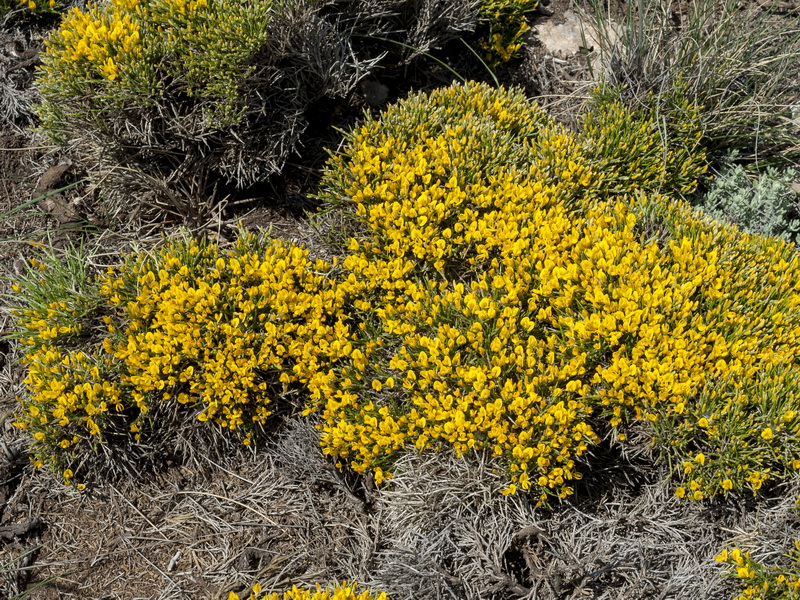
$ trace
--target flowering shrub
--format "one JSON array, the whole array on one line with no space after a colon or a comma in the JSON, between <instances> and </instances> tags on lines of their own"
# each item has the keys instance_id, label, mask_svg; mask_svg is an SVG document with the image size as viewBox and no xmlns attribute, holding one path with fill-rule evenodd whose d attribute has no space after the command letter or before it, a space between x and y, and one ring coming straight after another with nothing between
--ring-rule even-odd
<instances>
[{"instance_id":1,"label":"flowering shrub","mask_svg":"<svg viewBox=\"0 0 800 600\"><path fill-rule=\"evenodd\" d=\"M734 600L792 600L800 598L800 555L800 542L795 542L795 548L786 556L792 564L787 566L770 566L764 565L752 559L749 552L743 552L737 548L724 550L715 557L716 560L731 567L728 576L738 578L744 586Z\"/></svg>"},{"instance_id":2,"label":"flowering shrub","mask_svg":"<svg viewBox=\"0 0 800 600\"><path fill-rule=\"evenodd\" d=\"M361 221L365 233L350 240L343 266L352 273L340 286L350 292L359 324L350 359L334 367L337 376L312 384L312 394L323 419L322 440L327 452L348 460L356 471L373 470L378 482L388 474L392 456L409 446L421 449L450 445L459 453L486 447L505 460L512 477L506 491L537 488L541 499L572 494L571 481L581 477L579 463L589 447L608 435L623 443L631 428L647 430L657 452L680 467L678 495L699 499L715 493L760 488L768 478L800 468L800 419L792 408L799 376L790 358L797 350L800 262L788 246L697 221L688 207L655 193L626 195L631 188L693 187L689 174L703 172L702 162L680 151L665 163L654 160L659 137L653 128L637 129L644 152L627 168L606 135L616 136L625 122L621 108L586 118L590 125L580 137L567 133L518 93L469 84L411 97L351 134L346 150L332 161L323 182L324 198Z\"/></svg>"},{"instance_id":3,"label":"flowering shrub","mask_svg":"<svg viewBox=\"0 0 800 600\"><path fill-rule=\"evenodd\" d=\"M481 46L490 63L495 65L507 62L517 54L521 47L524 34L531 29L526 19L526 15L535 11L538 5L538 0L484 0L480 6L480 25L485 32L481 40Z\"/></svg>"},{"instance_id":4,"label":"flowering shrub","mask_svg":"<svg viewBox=\"0 0 800 600\"><path fill-rule=\"evenodd\" d=\"M130 193L147 200L149 209L157 208L196 220L197 203L214 192L213 181L220 177L239 188L281 171L306 125L304 113L311 103L325 96L334 97L350 93L366 68L353 55L348 37L337 30L338 24L322 16L319 3L228 0L106 0L69 11L60 26L47 38L38 85L43 99L38 109L43 129L56 141L78 147L95 181L103 180L108 212L131 212Z\"/></svg>"},{"instance_id":5,"label":"flowering shrub","mask_svg":"<svg viewBox=\"0 0 800 600\"><path fill-rule=\"evenodd\" d=\"M37 439L37 462L59 458L71 478L73 461L100 440L130 437L139 442L163 425L154 414L166 406L183 419L189 414L232 430L247 429L268 419L276 400L303 386L311 396L306 411L320 413L323 449L361 472L372 470L378 483L391 474L392 459L405 450L451 447L459 454L486 448L508 466L508 493L535 489L541 502L570 495L591 446L606 438L623 445L632 434L671 464L679 480L676 495L693 499L751 490L800 469L800 375L794 358L800 354L800 258L790 245L701 219L689 206L654 191L660 188L692 188L688 173L702 172L673 158L659 165L643 151L634 167L626 168L602 135L616 135L625 122L623 111L602 112L614 126L570 134L520 93L472 83L411 96L350 134L345 152L331 159L320 196L358 223L361 232L346 241L347 255L333 265L309 261L304 250L246 235L226 253L209 244L178 242L153 257L136 254L98 280L81 279L80 307L47 270L28 279L29 305L17 314L31 345L26 357L30 393L18 422ZM61 290L42 299L33 292L40 288ZM655 147L642 128L642 149Z\"/></svg>"},{"instance_id":6,"label":"flowering shrub","mask_svg":"<svg viewBox=\"0 0 800 600\"><path fill-rule=\"evenodd\" d=\"M93 344L76 344L82 323L71 304L56 301L45 306L33 305L18 312L18 320L29 341L25 359L29 396L24 399L17 425L30 431L35 440L36 464L51 462L64 469L89 452L129 436L141 443L152 430L170 428L170 422L157 422L164 406L175 406L177 422L195 417L231 430L244 430L244 443L251 443L254 424L263 424L273 411L275 397L286 398L292 387L325 373L323 367L339 350L343 327L335 323L339 293L324 284L327 265L321 262L312 263L302 249L246 235L225 253L213 244L181 241L169 245L154 256L135 254L94 282L95 313L105 313L100 324L105 330Z\"/></svg>"},{"instance_id":7,"label":"flowering shrub","mask_svg":"<svg viewBox=\"0 0 800 600\"><path fill-rule=\"evenodd\" d=\"M259 583L254 585L248 600L389 600L385 593L375 594L369 591L357 592L357 585L344 583L336 585L329 589L323 589L318 584L316 590L302 589L295 587L282 594L277 593L261 594L262 587ZM227 600L242 600L235 592L230 592Z\"/></svg>"},{"instance_id":8,"label":"flowering shrub","mask_svg":"<svg viewBox=\"0 0 800 600\"><path fill-rule=\"evenodd\" d=\"M189 2L172 2L164 0L114 0L107 3L91 5L85 11L75 8L66 16L60 27L47 41L40 87L45 99L42 109L45 116L58 116L58 120L45 121L45 127L57 131L69 124L61 122L68 117L57 104L90 101L94 110L111 110L120 105L141 102L154 94L178 91L199 99L209 128L222 127L233 124L241 118L243 108L239 99L241 83L255 68L247 63L265 43L271 14L271 3L263 0L251 6L235 2L200 0Z\"/></svg>"},{"instance_id":9,"label":"flowering shrub","mask_svg":"<svg viewBox=\"0 0 800 600\"><path fill-rule=\"evenodd\" d=\"M743 233L735 227L716 224L700 218L687 205L644 198L636 206L642 234L691 240L692 251L710 260L704 274L694 274L696 286L685 301L694 307L691 315L678 321L658 349L649 352L654 362L636 361L637 378L640 382L648 367L658 373L657 382L661 389L665 380L674 386L673 409L662 413L653 427L654 443L682 472L683 483L675 493L696 499L746 489L756 492L768 481L800 470L800 423L797 403L800 375L794 358L798 352L797 326L800 321L800 261L792 246L782 241ZM667 399L659 393L652 398Z\"/></svg>"}]
</instances>

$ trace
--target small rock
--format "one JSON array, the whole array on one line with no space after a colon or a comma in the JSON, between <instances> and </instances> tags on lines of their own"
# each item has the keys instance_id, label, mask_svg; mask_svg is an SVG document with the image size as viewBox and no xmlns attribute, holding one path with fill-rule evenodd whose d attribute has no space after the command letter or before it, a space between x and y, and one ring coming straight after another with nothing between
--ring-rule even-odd
<instances>
[{"instance_id":1,"label":"small rock","mask_svg":"<svg viewBox=\"0 0 800 600\"><path fill-rule=\"evenodd\" d=\"M389 89L387 86L375 81L366 80L360 83L360 87L361 91L364 96L367 103L374 107L380 107L386 102L389 93Z\"/></svg>"},{"instance_id":2,"label":"small rock","mask_svg":"<svg viewBox=\"0 0 800 600\"><path fill-rule=\"evenodd\" d=\"M57 165L51 167L44 172L40 178L36 188L38 194L45 194L53 191L60 187L72 165L72 161L66 161Z\"/></svg>"}]
</instances>

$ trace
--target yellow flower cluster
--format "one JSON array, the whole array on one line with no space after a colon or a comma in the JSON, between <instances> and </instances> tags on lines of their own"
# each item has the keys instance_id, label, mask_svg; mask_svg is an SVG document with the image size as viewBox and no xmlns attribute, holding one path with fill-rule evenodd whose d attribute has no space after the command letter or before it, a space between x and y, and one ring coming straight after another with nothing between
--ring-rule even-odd
<instances>
[{"instance_id":1,"label":"yellow flower cluster","mask_svg":"<svg viewBox=\"0 0 800 600\"><path fill-rule=\"evenodd\" d=\"M17 4L26 8L32 11L41 12L51 12L56 10L59 6L59 2L56 0L46 0L38 2L35 0L17 0ZM0 10L2 10L2 5L0 5Z\"/></svg>"},{"instance_id":2,"label":"yellow flower cluster","mask_svg":"<svg viewBox=\"0 0 800 600\"><path fill-rule=\"evenodd\" d=\"M63 471L65 482L70 483L72 473L68 468L70 460L62 460L63 455L80 454L82 448L93 446L92 439L101 430L114 430L127 407L121 388L110 379L113 366L91 337L92 321L87 316L96 304L96 289L86 278L82 269L76 275L76 286L65 280L47 259L61 260L51 256L43 260L31 259L27 277L12 286L14 291L24 297L26 305L13 311L20 333L20 341L25 351L21 361L26 370L25 382L29 393L20 399L22 411L15 425L26 430L36 442L33 447L33 461L38 468L49 462L58 470Z\"/></svg>"},{"instance_id":3,"label":"yellow flower cluster","mask_svg":"<svg viewBox=\"0 0 800 600\"><path fill-rule=\"evenodd\" d=\"M524 34L531 29L526 19L526 15L535 11L538 5L538 0L484 0L480 6L480 19L483 26L487 31L480 41L480 45L491 65L496 65L504 63L515 57L521 47Z\"/></svg>"},{"instance_id":4,"label":"yellow flower cluster","mask_svg":"<svg viewBox=\"0 0 800 600\"><path fill-rule=\"evenodd\" d=\"M112 82L119 77L121 65L135 65L144 59L140 23L118 6L99 6L90 4L84 12L76 7L67 13L58 29L47 40L43 61L45 86L52 77L66 77L70 80L100 76Z\"/></svg>"},{"instance_id":5,"label":"yellow flower cluster","mask_svg":"<svg viewBox=\"0 0 800 600\"><path fill-rule=\"evenodd\" d=\"M342 264L351 275L338 285L352 296L362 324L351 362L324 386L312 387L312 398L319 399L325 424L322 437L327 452L350 460L357 471L373 468L379 482L388 457L410 445L422 449L449 444L460 454L482 446L507 459L512 475L508 492L535 485L564 497L573 491L568 482L581 477L574 462L598 439L588 419L592 412L583 400L588 354L556 334L557 317L547 300L563 291L557 277L567 280L571 249L586 234L603 238L601 213L575 222L559 198L569 198L594 179L590 169L571 159L580 157L581 149L571 137L518 93L499 93L472 83L416 97L387 112L382 123L368 122L351 140L349 159L336 158L325 182L337 188L330 199L349 198L372 235L349 243L350 254ZM537 154L551 159L546 166L526 164ZM538 273L544 269L555 272L555 281Z\"/></svg>"},{"instance_id":6,"label":"yellow flower cluster","mask_svg":"<svg viewBox=\"0 0 800 600\"><path fill-rule=\"evenodd\" d=\"M170 93L177 89L188 95L204 98L203 111L210 124L222 126L237 122L243 108L238 99L240 82L252 71L251 58L265 44L272 7L272 1L243 2L235 0L110 0L96 4L89 4L85 11L73 7L55 32L48 38L43 56L43 71L39 83L45 102L41 110L44 116L60 114L58 104L80 98L95 103L105 101L104 110L116 109L125 103L146 104L148 94L163 93L164 82L169 82ZM96 94L101 83L106 84L100 96Z\"/></svg>"},{"instance_id":7,"label":"yellow flower cluster","mask_svg":"<svg viewBox=\"0 0 800 600\"><path fill-rule=\"evenodd\" d=\"M26 356L28 397L24 399L17 425L29 430L36 443L37 466L47 461L62 469L111 438L130 437L139 442L145 429L165 426L152 420L153 407L175 403L176 409L231 430L244 430L244 443L250 443L254 424L263 424L273 409L273 399L285 399L301 384L327 377L327 365L348 349L348 331L343 322L341 293L327 282L328 264L309 260L306 250L254 235L242 235L228 252L206 242L176 241L153 256L136 254L98 278L94 312L105 315L99 323L106 333L82 352L89 342L76 338L83 331L78 325L64 326L66 320L79 321L79 314L64 302L22 310L17 315L31 342Z\"/></svg>"},{"instance_id":8,"label":"yellow flower cluster","mask_svg":"<svg viewBox=\"0 0 800 600\"><path fill-rule=\"evenodd\" d=\"M119 385L109 380L108 376L111 366L108 360L97 352L87 353L54 347L40 346L25 356L23 363L27 369L27 375L24 381L31 395L20 401L25 414L16 424L19 428L30 429L32 437L38 442L35 462L40 468L44 461L53 461L47 449L55 449L55 453L61 455L71 453L74 446L110 428L110 422L126 410L126 402ZM55 464L63 462L56 459Z\"/></svg>"},{"instance_id":9,"label":"yellow flower cluster","mask_svg":"<svg viewBox=\"0 0 800 600\"><path fill-rule=\"evenodd\" d=\"M766 566L752 559L749 552L743 552L737 548L723 550L714 560L732 567L727 575L739 579L744 586L734 600L787 600L800 598L800 542L795 541L795 548L786 555L792 565L783 567L779 566Z\"/></svg>"},{"instance_id":10,"label":"yellow flower cluster","mask_svg":"<svg viewBox=\"0 0 800 600\"><path fill-rule=\"evenodd\" d=\"M109 334L104 343L105 350L124 366L119 384L132 391L132 398L144 415L153 399L202 407L198 420L215 422L234 431L248 423L263 423L271 413L270 406L276 383L280 383L285 396L291 384L306 382L323 369L320 360L343 330L327 324L327 316L336 311L337 292L322 285L328 266L322 261L311 263L304 249L270 241L258 252L251 247L261 244L249 235L239 239L233 249L222 257L215 245L181 244L167 246L155 259L134 260L104 277L101 294L108 298L109 304L124 311L124 325L118 329L109 318Z\"/></svg>"},{"instance_id":11,"label":"yellow flower cluster","mask_svg":"<svg viewBox=\"0 0 800 600\"><path fill-rule=\"evenodd\" d=\"M591 142L603 132L597 128L575 137L548 120L539 109L516 94L469 83L410 98L386 112L381 123L369 121L350 137L346 151L330 163L323 198L348 210L364 224L365 234L350 241L343 265L351 275L339 285L349 293L360 324L349 362L335 366L336 376L311 389L324 421L322 439L327 452L348 460L357 471L373 469L379 482L387 475L392 456L409 446L419 449L451 446L459 453L483 447L504 458L512 475L507 492L538 487L543 502L549 494L565 497L573 491L569 482L580 477L578 461L601 436L611 435L622 441L631 422L643 422L651 431L656 451L683 462L678 495L699 499L715 493L760 488L775 470L783 473L800 467L800 416L792 408L800 380L790 357L799 354L800 261L789 246L696 221L689 208L658 194L624 195L628 187L659 188L669 172L683 173L683 165L659 166L643 154L639 166L647 175L608 173L610 147ZM631 128L643 136L652 129L631 118ZM684 191L694 185L678 177ZM621 125L621 113L608 120Z\"/></svg>"},{"instance_id":12,"label":"yellow flower cluster","mask_svg":"<svg viewBox=\"0 0 800 600\"><path fill-rule=\"evenodd\" d=\"M655 357L672 378L681 379L687 387L672 401L673 408L654 426L654 445L674 451L686 484L675 490L679 496L699 499L719 493L749 489L755 492L775 476L781 477L800 469L800 409L796 403L800 393L800 373L794 359L800 352L800 258L793 247L779 240L746 235L735 228L700 221L686 205L643 198L636 206L644 231L666 231L671 237L692 239L696 253L713 259L713 270L704 275L687 300L694 308L691 317L678 321L679 328L673 327L669 338L683 337L684 357L660 350Z\"/></svg>"},{"instance_id":13,"label":"yellow flower cluster","mask_svg":"<svg viewBox=\"0 0 800 600\"><path fill-rule=\"evenodd\" d=\"M324 590L319 584L315 590L301 589L296 586L282 594L276 593L262 594L262 588L261 584L255 584L247 600L389 600L385 593L376 594L369 591L358 592L356 584L341 583ZM230 592L226 600L242 600L238 594Z\"/></svg>"}]
</instances>

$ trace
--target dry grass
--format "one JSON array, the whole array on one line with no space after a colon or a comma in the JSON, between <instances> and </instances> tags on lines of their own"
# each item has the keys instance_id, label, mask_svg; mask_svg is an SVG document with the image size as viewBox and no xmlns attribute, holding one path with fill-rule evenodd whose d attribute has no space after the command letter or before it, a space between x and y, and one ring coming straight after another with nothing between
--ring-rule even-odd
<instances>
[{"instance_id":1,"label":"dry grass","mask_svg":"<svg viewBox=\"0 0 800 600\"><path fill-rule=\"evenodd\" d=\"M785 3L772 0L744 3L733 0L668 0L639 0L626 3L626 10L617 24L612 19L608 5L598 0L590 0L587 21L598 32L596 49L605 80L611 85L620 86L622 100L633 107L652 103L651 94L661 101L676 89L685 89L688 98L703 108L702 115L706 146L714 159L736 150L742 160L759 168L767 164L795 164L800 154L797 138L796 108L800 101L798 61L800 54L800 30L796 19L785 18Z\"/></svg>"},{"instance_id":2,"label":"dry grass","mask_svg":"<svg viewBox=\"0 0 800 600\"><path fill-rule=\"evenodd\" d=\"M537 509L522 496L501 497L502 478L482 456L459 460L443 454L409 455L401 460L390 488L377 501L385 547L379 554L381 567L373 574L372 586L391 589L395 600L417 598L520 598L555 599L584 597L601 598L665 598L672 597L723 598L730 589L721 582L713 557L719 547L719 515L702 507L678 502L664 481L638 487L608 486L602 498L579 498L551 512Z\"/></svg>"},{"instance_id":3,"label":"dry grass","mask_svg":"<svg viewBox=\"0 0 800 600\"><path fill-rule=\"evenodd\" d=\"M373 545L367 514L363 504L321 454L313 429L304 422L296 422L288 427L274 446L257 455L240 450L221 464L212 460L173 467L144 481L97 485L89 494L77 495L46 474L27 472L8 505L13 515L46 515L46 525L27 586L55 575L59 579L38 591L37 598L225 598L230 590L244 591L257 580L267 588L279 589L319 581L364 577ZM0 590L16 593L13 580L21 574L19 569L0 582ZM0 561L15 553L12 548L2 548Z\"/></svg>"},{"instance_id":4,"label":"dry grass","mask_svg":"<svg viewBox=\"0 0 800 600\"><path fill-rule=\"evenodd\" d=\"M516 598L558 599L573 598L729 598L732 591L712 557L726 544L737 543L760 558L774 561L800 532L793 499L800 493L800 480L792 481L766 499L700 505L677 501L660 471L646 474L653 482L627 481L609 468L608 485L579 491L575 500L551 511L536 508L523 496L502 496L503 476L491 459L481 455L458 459L449 453L408 454L396 465L394 479L378 490L369 481L336 469L320 450L316 431L307 420L291 419L269 445L256 453L240 449L221 462L198 455L195 462L169 466L161 473L141 480L99 485L80 496L45 472L34 473L27 467L6 508L6 524L44 519L43 528L0 548L0 564L41 543L30 564L2 576L0 590L11 595L51 576L59 579L37 591L35 598L180 599L223 599L229 591L246 592L256 580L271 590L346 579L359 581L373 589L386 591L394 600Z\"/></svg>"}]
</instances>

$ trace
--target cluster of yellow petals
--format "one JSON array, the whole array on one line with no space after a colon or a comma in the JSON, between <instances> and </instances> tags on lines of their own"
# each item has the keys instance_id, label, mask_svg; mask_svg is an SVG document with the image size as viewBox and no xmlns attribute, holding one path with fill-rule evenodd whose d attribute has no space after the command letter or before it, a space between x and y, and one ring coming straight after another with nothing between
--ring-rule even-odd
<instances>
[{"instance_id":1,"label":"cluster of yellow petals","mask_svg":"<svg viewBox=\"0 0 800 600\"><path fill-rule=\"evenodd\" d=\"M252 590L247 600L389 600L385 593L374 593L367 590L359 592L356 584L350 584L344 582L329 588L322 588L319 584L314 590L295 587L283 593L262 593L262 586L258 584L253 585ZM235 593L230 591L227 600L245 600Z\"/></svg>"},{"instance_id":2,"label":"cluster of yellow petals","mask_svg":"<svg viewBox=\"0 0 800 600\"><path fill-rule=\"evenodd\" d=\"M25 416L15 425L26 429L30 428L33 438L45 446L51 445L64 450L69 449L83 439L99 435L110 415L122 412L127 405L119 385L101 376L109 367L108 361L96 353L87 354L83 352L42 345L26 355L23 362L27 369L26 383L31 397L24 399ZM41 467L41 458L36 461Z\"/></svg>"},{"instance_id":3,"label":"cluster of yellow petals","mask_svg":"<svg viewBox=\"0 0 800 600\"><path fill-rule=\"evenodd\" d=\"M479 40L479 44L490 64L495 65L507 62L516 56L522 46L523 35L531 29L526 16L535 11L538 5L538 0L483 0L480 4L480 20L487 30L486 34Z\"/></svg>"},{"instance_id":4,"label":"cluster of yellow petals","mask_svg":"<svg viewBox=\"0 0 800 600\"><path fill-rule=\"evenodd\" d=\"M671 181L678 191L691 189L683 164L668 165L643 162L652 172L642 180L616 163L615 149L593 138L631 127L658 140L652 121L626 123L615 106L596 119L605 124L575 136L548 120L538 107L513 94L470 83L409 98L353 134L344 153L332 161L323 184L332 203L348 201L367 233L350 241L344 265L351 276L340 284L352 295L361 326L349 364L337 366L335 377L312 390L324 420L322 439L327 452L348 460L357 471L373 469L378 480L385 478L393 455L409 446L421 449L452 446L458 454L484 447L506 460L512 477L506 492L537 487L543 496L572 494L571 480L580 478L577 462L610 429L621 442L630 423L645 422L659 445L675 456L708 447L704 460L685 469L686 485L677 494L696 499L742 487L758 490L770 476L772 461L792 469L800 457L796 444L780 458L775 451L778 434L796 437L800 423L788 400L766 403L766 389L795 389L799 378L788 357L800 349L797 285L800 263L789 246L698 222L689 209L652 191L647 196L626 194L627 188L659 188ZM684 230L649 236L646 230L660 209L660 227ZM698 158L693 174L705 168ZM722 449L739 444L734 455Z\"/></svg>"},{"instance_id":5,"label":"cluster of yellow petals","mask_svg":"<svg viewBox=\"0 0 800 600\"><path fill-rule=\"evenodd\" d=\"M800 592L800 542L795 541L794 548L787 556L791 564L786 566L770 566L764 565L753 559L749 552L742 552L739 548L725 549L715 557L716 561L731 567L729 574L740 580L744 586L733 600L753 600L777 598L797 598Z\"/></svg>"},{"instance_id":6,"label":"cluster of yellow petals","mask_svg":"<svg viewBox=\"0 0 800 600\"><path fill-rule=\"evenodd\" d=\"M143 413L153 398L202 408L196 418L233 430L254 422L263 424L269 415L275 385L279 383L284 396L292 384L307 382L319 374L330 357L325 354L344 330L328 321L339 309L336 290L322 290L326 263L312 263L303 249L274 241L258 251L249 248L255 238L244 236L231 251L221 256L215 245L176 245L165 249L153 260L135 261L106 277L100 292L124 313L124 325L118 333L112 324L103 348L123 366L120 384L131 392ZM125 290L135 287L136 295L130 300Z\"/></svg>"},{"instance_id":7,"label":"cluster of yellow petals","mask_svg":"<svg viewBox=\"0 0 800 600\"><path fill-rule=\"evenodd\" d=\"M55 10L59 3L55 0L42 0L38 2L35 0L17 0L18 4L33 11L38 11L42 12Z\"/></svg>"},{"instance_id":8,"label":"cluster of yellow petals","mask_svg":"<svg viewBox=\"0 0 800 600\"><path fill-rule=\"evenodd\" d=\"M101 7L89 4L84 12L75 6L66 14L59 29L48 38L46 45L45 73L54 76L59 72L63 71L77 77L99 75L112 82L119 77L120 64L132 64L143 59L143 52L140 23L131 15L119 6ZM58 57L56 61L52 59L54 55Z\"/></svg>"}]
</instances>

